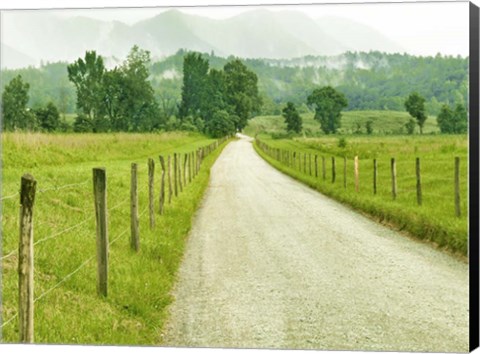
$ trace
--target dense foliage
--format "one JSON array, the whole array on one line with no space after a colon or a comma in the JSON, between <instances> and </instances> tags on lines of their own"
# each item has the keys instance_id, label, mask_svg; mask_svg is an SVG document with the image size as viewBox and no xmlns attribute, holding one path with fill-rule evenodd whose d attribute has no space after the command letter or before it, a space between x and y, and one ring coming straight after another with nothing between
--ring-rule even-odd
<instances>
[{"instance_id":1,"label":"dense foliage","mask_svg":"<svg viewBox=\"0 0 480 354\"><path fill-rule=\"evenodd\" d=\"M341 111L348 106L348 101L342 93L329 86L316 89L308 96L307 101L308 105L314 108L315 112L314 119L320 122L322 131L327 134L336 133L341 126Z\"/></svg>"},{"instance_id":2,"label":"dense foliage","mask_svg":"<svg viewBox=\"0 0 480 354\"><path fill-rule=\"evenodd\" d=\"M453 134L466 133L468 127L467 112L464 106L458 103L453 111L448 105L443 105L441 111L437 118L438 125L442 133Z\"/></svg>"},{"instance_id":3,"label":"dense foliage","mask_svg":"<svg viewBox=\"0 0 480 354\"><path fill-rule=\"evenodd\" d=\"M284 117L286 125L287 125L287 131L290 132L300 133L302 129L302 119L297 110L295 105L291 102L288 102L286 107L282 110L282 116Z\"/></svg>"},{"instance_id":4,"label":"dense foliage","mask_svg":"<svg viewBox=\"0 0 480 354\"><path fill-rule=\"evenodd\" d=\"M420 133L423 134L423 127L425 122L427 118L425 111L425 99L416 92L409 95L404 104L407 111L413 118L415 118L418 125L420 129Z\"/></svg>"}]
</instances>

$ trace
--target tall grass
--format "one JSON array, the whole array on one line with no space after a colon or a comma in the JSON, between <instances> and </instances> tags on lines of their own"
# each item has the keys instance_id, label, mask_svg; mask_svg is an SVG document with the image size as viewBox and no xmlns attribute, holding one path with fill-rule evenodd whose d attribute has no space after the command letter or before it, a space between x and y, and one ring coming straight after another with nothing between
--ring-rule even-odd
<instances>
[{"instance_id":1,"label":"tall grass","mask_svg":"<svg viewBox=\"0 0 480 354\"><path fill-rule=\"evenodd\" d=\"M429 240L440 246L465 256L468 248L468 142L465 136L354 137L346 137L347 147L339 147L339 137L332 137L317 139L275 140L264 136L260 139L272 147L300 152L303 166L303 153L312 154L312 164L314 155L318 154L319 177L311 176L307 173L299 172L298 168L292 168L276 161L256 147L257 151L273 166L323 193L409 233L419 238ZM454 156L459 156L461 160L461 217L455 217L454 188ZM415 163L415 157L421 158L421 170L423 201L421 206L417 205ZM397 198L393 201L391 187L390 160L394 156L397 164ZM359 192L355 192L354 179L354 156L359 156ZM377 195L373 194L373 158L377 159L378 172ZM332 183L331 156L336 157L336 182ZM343 157L347 157L347 189L343 183ZM326 158L326 181L322 179L321 166L322 156Z\"/></svg>"},{"instance_id":2,"label":"tall grass","mask_svg":"<svg viewBox=\"0 0 480 354\"><path fill-rule=\"evenodd\" d=\"M162 342L159 336L166 315L165 308L171 301L170 292L183 252L186 236L191 226L192 217L208 184L209 170L223 146L205 159L199 174L170 204L166 203L164 215L156 215L156 228L150 231L148 217L147 158L152 157L156 160L156 195L158 199L160 172L158 155L192 151L213 141L197 134L171 133L167 134L63 135L25 134L4 134L3 139L3 172L2 195L8 197L17 193L21 174L29 171L38 181L34 215L35 267L35 343L147 344L152 345ZM104 300L96 295L95 225L92 180L92 167L106 167L108 188L107 196L110 249L109 268L109 295ZM17 310L17 257L14 253L2 260L3 322L14 319L3 327L3 342L18 342L17 320L14 316ZM140 250L138 254L130 250L129 204L130 162L139 162ZM3 257L15 251L18 245L18 196L3 200L2 220Z\"/></svg>"}]
</instances>

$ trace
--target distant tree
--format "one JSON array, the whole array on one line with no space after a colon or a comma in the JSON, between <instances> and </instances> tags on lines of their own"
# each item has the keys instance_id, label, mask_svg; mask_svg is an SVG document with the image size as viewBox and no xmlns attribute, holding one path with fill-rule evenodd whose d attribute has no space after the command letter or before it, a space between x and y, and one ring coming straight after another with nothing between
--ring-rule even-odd
<instances>
[{"instance_id":1,"label":"distant tree","mask_svg":"<svg viewBox=\"0 0 480 354\"><path fill-rule=\"evenodd\" d=\"M291 132L300 133L302 129L302 119L297 110L293 102L288 102L286 107L282 110L282 115L284 118L287 125L287 131Z\"/></svg>"},{"instance_id":2,"label":"distant tree","mask_svg":"<svg viewBox=\"0 0 480 354\"><path fill-rule=\"evenodd\" d=\"M459 103L456 106L453 114L454 130L453 132L457 134L466 133L468 130L468 116L467 111L464 105Z\"/></svg>"},{"instance_id":3,"label":"distant tree","mask_svg":"<svg viewBox=\"0 0 480 354\"><path fill-rule=\"evenodd\" d=\"M29 99L29 95L28 93L30 85L28 83L24 82L21 75L17 75L6 85L2 95L2 106L3 128L8 131L13 131L18 129L23 130L34 130L36 125L35 116L28 110L27 105Z\"/></svg>"},{"instance_id":4,"label":"distant tree","mask_svg":"<svg viewBox=\"0 0 480 354\"><path fill-rule=\"evenodd\" d=\"M36 116L37 121L40 129L47 132L52 132L58 129L60 125L60 115L58 110L56 106L50 101L45 108L40 108L35 110L34 113Z\"/></svg>"},{"instance_id":5,"label":"distant tree","mask_svg":"<svg viewBox=\"0 0 480 354\"><path fill-rule=\"evenodd\" d=\"M335 133L341 126L341 111L348 106L348 101L342 93L329 86L316 89L307 97L307 104L315 109L315 119L320 122L321 128L326 134Z\"/></svg>"},{"instance_id":6,"label":"distant tree","mask_svg":"<svg viewBox=\"0 0 480 354\"><path fill-rule=\"evenodd\" d=\"M420 134L423 134L423 127L427 117L425 113L425 99L416 92L412 92L414 93L410 94L404 104L407 111L413 118L415 118L420 129Z\"/></svg>"},{"instance_id":7,"label":"distant tree","mask_svg":"<svg viewBox=\"0 0 480 354\"><path fill-rule=\"evenodd\" d=\"M80 58L72 64L67 66L68 76L69 80L74 84L77 90L77 108L92 121L94 131L104 131L109 125L105 122L104 115L103 77L105 73L105 69L102 56L97 56L96 51L86 51L84 59Z\"/></svg>"},{"instance_id":8,"label":"distant tree","mask_svg":"<svg viewBox=\"0 0 480 354\"><path fill-rule=\"evenodd\" d=\"M205 96L205 89L207 82L207 76L209 68L208 60L204 59L200 53L193 52L185 55L183 61L183 83L181 97L181 102L179 108L179 117L182 119L190 115L196 117L200 116L201 110Z\"/></svg>"},{"instance_id":9,"label":"distant tree","mask_svg":"<svg viewBox=\"0 0 480 354\"><path fill-rule=\"evenodd\" d=\"M92 132L93 130L93 123L91 118L82 113L80 113L75 119L73 126L73 128L74 132L81 133L85 133Z\"/></svg>"},{"instance_id":10,"label":"distant tree","mask_svg":"<svg viewBox=\"0 0 480 354\"><path fill-rule=\"evenodd\" d=\"M405 125L406 130L408 135L413 135L414 133L416 124L417 124L415 119L411 118L410 118Z\"/></svg>"},{"instance_id":11,"label":"distant tree","mask_svg":"<svg viewBox=\"0 0 480 354\"><path fill-rule=\"evenodd\" d=\"M366 131L368 135L371 135L373 132L373 121L369 120L365 123L365 125Z\"/></svg>"},{"instance_id":12,"label":"distant tree","mask_svg":"<svg viewBox=\"0 0 480 354\"><path fill-rule=\"evenodd\" d=\"M214 113L212 117L207 121L206 125L207 133L214 138L219 138L235 132L235 123L230 116L228 112L224 110L221 110Z\"/></svg>"},{"instance_id":13,"label":"distant tree","mask_svg":"<svg viewBox=\"0 0 480 354\"><path fill-rule=\"evenodd\" d=\"M230 106L231 114L236 115L239 119L236 125L236 129L240 131L246 126L248 121L252 116L254 112L259 112L262 104L258 89L258 78L256 74L245 66L240 59L236 59L229 62L224 66L225 84L225 95L226 103Z\"/></svg>"},{"instance_id":14,"label":"distant tree","mask_svg":"<svg viewBox=\"0 0 480 354\"><path fill-rule=\"evenodd\" d=\"M457 134L466 133L468 128L467 113L465 107L461 104L457 104L453 111L448 105L444 104L441 109L440 113L437 117L437 123L442 133L451 134Z\"/></svg>"}]
</instances>

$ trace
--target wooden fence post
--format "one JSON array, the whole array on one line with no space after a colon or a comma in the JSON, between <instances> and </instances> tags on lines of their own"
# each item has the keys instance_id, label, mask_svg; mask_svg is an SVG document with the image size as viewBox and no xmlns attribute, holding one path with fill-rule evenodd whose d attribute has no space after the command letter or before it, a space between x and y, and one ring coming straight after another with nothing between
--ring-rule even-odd
<instances>
[{"instance_id":1,"label":"wooden fence post","mask_svg":"<svg viewBox=\"0 0 480 354\"><path fill-rule=\"evenodd\" d=\"M355 186L355 190L358 194L359 190L359 163L358 156L355 156L354 159L354 168Z\"/></svg>"},{"instance_id":2,"label":"wooden fence post","mask_svg":"<svg viewBox=\"0 0 480 354\"><path fill-rule=\"evenodd\" d=\"M335 183L336 175L335 161L335 157L333 157L331 158L332 162L332 183Z\"/></svg>"},{"instance_id":3,"label":"wooden fence post","mask_svg":"<svg viewBox=\"0 0 480 354\"><path fill-rule=\"evenodd\" d=\"M318 178L318 155L316 154L314 159L315 169L315 177Z\"/></svg>"},{"instance_id":4,"label":"wooden fence post","mask_svg":"<svg viewBox=\"0 0 480 354\"><path fill-rule=\"evenodd\" d=\"M322 156L322 177L324 182L326 179L326 163L325 158L326 157Z\"/></svg>"},{"instance_id":5,"label":"wooden fence post","mask_svg":"<svg viewBox=\"0 0 480 354\"><path fill-rule=\"evenodd\" d=\"M344 157L344 164L343 175L344 189L348 188L347 187L347 159L345 155Z\"/></svg>"},{"instance_id":6,"label":"wooden fence post","mask_svg":"<svg viewBox=\"0 0 480 354\"><path fill-rule=\"evenodd\" d=\"M171 156L169 155L167 159L167 174L169 191L168 200L169 204L171 203L173 192L172 183L171 178L172 180L171 171Z\"/></svg>"},{"instance_id":7,"label":"wooden fence post","mask_svg":"<svg viewBox=\"0 0 480 354\"><path fill-rule=\"evenodd\" d=\"M397 191L396 174L396 165L395 158L391 158L391 168L392 186L392 197L395 201L397 195Z\"/></svg>"},{"instance_id":8,"label":"wooden fence post","mask_svg":"<svg viewBox=\"0 0 480 354\"><path fill-rule=\"evenodd\" d=\"M160 194L159 199L159 215L163 214L164 210L165 198L165 163L164 158L163 156L159 156L160 163L162 171L161 178Z\"/></svg>"},{"instance_id":9,"label":"wooden fence post","mask_svg":"<svg viewBox=\"0 0 480 354\"><path fill-rule=\"evenodd\" d=\"M183 171L183 181L185 187L187 183L186 173L187 167L187 154L184 154L184 158Z\"/></svg>"},{"instance_id":10,"label":"wooden fence post","mask_svg":"<svg viewBox=\"0 0 480 354\"><path fill-rule=\"evenodd\" d=\"M455 213L457 217L461 217L460 198L460 159L459 157L455 157Z\"/></svg>"},{"instance_id":11,"label":"wooden fence post","mask_svg":"<svg viewBox=\"0 0 480 354\"><path fill-rule=\"evenodd\" d=\"M191 162L192 164L191 159L191 153L189 153L191 152L187 153L188 163L188 182L191 183L192 179L192 173Z\"/></svg>"},{"instance_id":12,"label":"wooden fence post","mask_svg":"<svg viewBox=\"0 0 480 354\"><path fill-rule=\"evenodd\" d=\"M417 157L416 160L416 185L417 203L418 205L422 205L422 196L421 177L420 160L421 159Z\"/></svg>"},{"instance_id":13,"label":"wooden fence post","mask_svg":"<svg viewBox=\"0 0 480 354\"><path fill-rule=\"evenodd\" d=\"M309 153L309 174L311 177L312 173L312 168L311 157L311 153Z\"/></svg>"},{"instance_id":14,"label":"wooden fence post","mask_svg":"<svg viewBox=\"0 0 480 354\"><path fill-rule=\"evenodd\" d=\"M177 159L177 155L175 152L173 155L173 163L174 181L174 194L176 198L178 195L178 170Z\"/></svg>"},{"instance_id":15,"label":"wooden fence post","mask_svg":"<svg viewBox=\"0 0 480 354\"><path fill-rule=\"evenodd\" d=\"M296 166L296 153L294 150L293 155L293 160L292 164L293 166L291 167L295 168Z\"/></svg>"},{"instance_id":16,"label":"wooden fence post","mask_svg":"<svg viewBox=\"0 0 480 354\"><path fill-rule=\"evenodd\" d=\"M149 213L150 227L152 230L155 226L154 202L154 178L155 164L153 159L149 158L148 161L148 174L149 180L148 178L149 198Z\"/></svg>"},{"instance_id":17,"label":"wooden fence post","mask_svg":"<svg viewBox=\"0 0 480 354\"><path fill-rule=\"evenodd\" d=\"M138 252L139 248L139 226L138 203L138 199L137 176L137 164L132 162L131 167L131 206L130 211L131 209L131 233L130 244L132 249Z\"/></svg>"},{"instance_id":18,"label":"wooden fence post","mask_svg":"<svg viewBox=\"0 0 480 354\"><path fill-rule=\"evenodd\" d=\"M305 152L303 155L303 173L307 174L305 173L307 173L306 170L306 166L307 156Z\"/></svg>"},{"instance_id":19,"label":"wooden fence post","mask_svg":"<svg viewBox=\"0 0 480 354\"><path fill-rule=\"evenodd\" d=\"M376 195L377 193L377 161L375 158L373 161L373 194Z\"/></svg>"},{"instance_id":20,"label":"wooden fence post","mask_svg":"<svg viewBox=\"0 0 480 354\"><path fill-rule=\"evenodd\" d=\"M177 162L178 168L178 177L179 193L182 192L183 192L182 172L182 163L181 154L178 154L177 158L178 160L178 164Z\"/></svg>"},{"instance_id":21,"label":"wooden fence post","mask_svg":"<svg viewBox=\"0 0 480 354\"><path fill-rule=\"evenodd\" d=\"M20 227L18 257L18 265L19 307L18 315L19 319L19 335L21 343L34 343L34 274L33 229L33 210L37 183L33 176L26 174L21 177L20 206Z\"/></svg>"},{"instance_id":22,"label":"wooden fence post","mask_svg":"<svg viewBox=\"0 0 480 354\"><path fill-rule=\"evenodd\" d=\"M97 266L97 291L98 295L106 297L108 293L108 237L107 214L107 195L106 172L104 168L94 168L93 171L94 196L95 204L96 226Z\"/></svg>"}]
</instances>

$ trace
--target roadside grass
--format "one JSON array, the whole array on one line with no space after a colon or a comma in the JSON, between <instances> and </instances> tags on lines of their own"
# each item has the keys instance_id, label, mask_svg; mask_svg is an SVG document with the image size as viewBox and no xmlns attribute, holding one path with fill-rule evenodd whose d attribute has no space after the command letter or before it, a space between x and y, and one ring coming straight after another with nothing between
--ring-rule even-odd
<instances>
[{"instance_id":1,"label":"roadside grass","mask_svg":"<svg viewBox=\"0 0 480 354\"><path fill-rule=\"evenodd\" d=\"M377 135L406 134L405 125L411 117L407 112L393 111L344 111L342 114L342 125L338 132L340 134L355 134L359 128L358 134L366 135L366 125L367 121L372 121L373 134ZM282 116L277 116L258 116L248 121L248 125L245 129L245 134L252 136L263 133L272 134L286 134L286 125ZM301 115L303 122L303 132L299 135L308 137L317 136L325 136L320 128L320 123L314 120L314 113L303 113ZM429 116L425 123L424 130L424 134L439 133L439 129L435 117ZM417 125L415 133L419 133L419 129Z\"/></svg>"},{"instance_id":2,"label":"roadside grass","mask_svg":"<svg viewBox=\"0 0 480 354\"><path fill-rule=\"evenodd\" d=\"M35 273L35 343L46 343L155 345L161 343L160 332L166 316L166 307L172 300L170 293L182 257L187 234L191 227L192 219L208 183L210 168L225 144L205 158L199 173L170 204L166 200L164 216L156 214L156 227L150 231L148 214L147 159L151 156L155 161L155 206L157 210L160 178L160 166L157 156L181 152L188 152L214 141L197 134L176 133L160 134L113 134L57 135L8 133L3 135L3 173L2 196L7 197L18 192L20 177L27 171L37 179L37 194L34 211ZM3 273L2 295L3 342L18 342L18 319L14 317L17 310L18 293L17 255L7 256L18 247L18 195L2 201ZM96 238L92 178L92 167L105 167L107 172L107 193L109 240L109 286L107 299L96 295ZM140 225L140 250L138 254L130 249L130 162L140 163L138 173ZM67 186L55 191L55 186Z\"/></svg>"},{"instance_id":3,"label":"roadside grass","mask_svg":"<svg viewBox=\"0 0 480 354\"><path fill-rule=\"evenodd\" d=\"M439 136L355 137L346 137L347 145L344 149L338 146L339 137L313 138L289 140L285 139L272 139L267 136L259 136L260 140L272 147L300 153L302 170L304 153L307 153L307 173L298 171L298 158L296 168L287 166L270 157L255 145L256 151L274 167L317 190L400 230L404 230L418 238L430 241L445 249L463 256L467 256L468 246L468 139L465 135L449 136ZM454 156L459 156L461 161L460 170L461 217L455 217L454 188ZM421 158L421 174L423 202L421 206L417 206L415 162L416 157ZM397 180L397 200L392 199L390 160L393 156L396 160ZM355 192L354 173L354 155L359 157L359 192ZM373 194L373 158L377 159L378 170L377 185L377 195ZM332 184L332 156L336 157L336 181ZM347 188L344 187L344 157L347 156ZM318 154L318 177L314 176L314 155ZM308 162L308 154L312 154L312 176L309 175ZM322 175L322 155L326 162L326 180Z\"/></svg>"}]
</instances>

